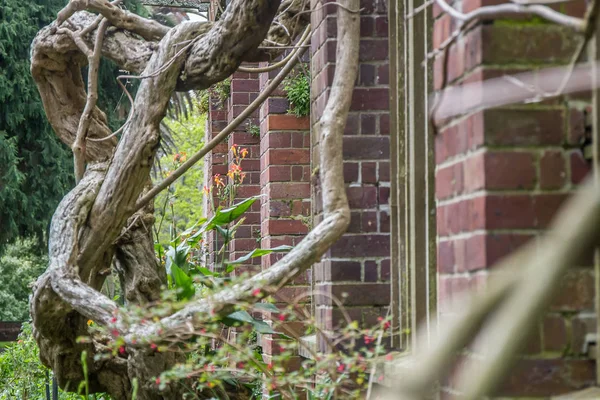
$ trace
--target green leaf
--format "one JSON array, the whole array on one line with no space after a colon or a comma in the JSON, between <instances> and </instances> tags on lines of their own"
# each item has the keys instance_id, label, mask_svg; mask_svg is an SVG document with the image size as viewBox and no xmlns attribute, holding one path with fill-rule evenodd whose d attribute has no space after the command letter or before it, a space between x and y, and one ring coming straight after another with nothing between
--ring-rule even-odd
<instances>
[{"instance_id":1,"label":"green leaf","mask_svg":"<svg viewBox=\"0 0 600 400\"><path fill-rule=\"evenodd\" d=\"M187 273L189 269L187 261L187 257L190 251L191 247L185 244L181 244L176 247L170 246L166 254L166 269L168 274L170 274L172 269L173 265L177 266L182 269Z\"/></svg>"},{"instance_id":2,"label":"green leaf","mask_svg":"<svg viewBox=\"0 0 600 400\"><path fill-rule=\"evenodd\" d=\"M256 331L263 334L280 334L275 331L266 323L262 321L256 319L251 316L248 312L244 311L237 311L231 314L230 314L224 318L222 322L226 325L231 326L242 323L247 323L251 324Z\"/></svg>"},{"instance_id":3,"label":"green leaf","mask_svg":"<svg viewBox=\"0 0 600 400\"><path fill-rule=\"evenodd\" d=\"M230 231L229 229L225 229L218 225L214 228L221 234L225 241L231 240L230 239Z\"/></svg>"},{"instance_id":4,"label":"green leaf","mask_svg":"<svg viewBox=\"0 0 600 400\"><path fill-rule=\"evenodd\" d=\"M259 309L264 311L275 312L280 312L280 311L274 304L270 303L257 303L252 306L256 309Z\"/></svg>"},{"instance_id":5,"label":"green leaf","mask_svg":"<svg viewBox=\"0 0 600 400\"><path fill-rule=\"evenodd\" d=\"M189 299L193 297L195 293L195 289L192 278L188 275L180 268L176 265L171 265L171 272L173 276L175 284L175 287L181 291L178 297L185 299Z\"/></svg>"},{"instance_id":6,"label":"green leaf","mask_svg":"<svg viewBox=\"0 0 600 400\"><path fill-rule=\"evenodd\" d=\"M193 269L196 271L201 274L205 276L218 277L219 277L219 273L215 272L212 271L205 267L197 266Z\"/></svg>"},{"instance_id":7,"label":"green leaf","mask_svg":"<svg viewBox=\"0 0 600 400\"><path fill-rule=\"evenodd\" d=\"M258 257L278 252L290 252L294 247L286 245L282 245L271 249L255 249L251 252L233 261L226 262L226 265L228 265L227 270L228 273L234 269L229 267L235 265L244 263L252 258Z\"/></svg>"},{"instance_id":8,"label":"green leaf","mask_svg":"<svg viewBox=\"0 0 600 400\"><path fill-rule=\"evenodd\" d=\"M242 310L241 311L237 311L230 314L225 317L224 320L238 321L239 322L252 323L256 320L247 312Z\"/></svg>"},{"instance_id":9,"label":"green leaf","mask_svg":"<svg viewBox=\"0 0 600 400\"><path fill-rule=\"evenodd\" d=\"M256 320L254 320L253 325L254 329L258 332L262 334L280 334L280 333L273 330L270 325L262 321Z\"/></svg>"},{"instance_id":10,"label":"green leaf","mask_svg":"<svg viewBox=\"0 0 600 400\"><path fill-rule=\"evenodd\" d=\"M212 230L217 226L225 225L231 223L245 213L260 196L255 196L244 200L241 202L229 208L225 209L218 208L214 216L203 226L202 231Z\"/></svg>"}]
</instances>

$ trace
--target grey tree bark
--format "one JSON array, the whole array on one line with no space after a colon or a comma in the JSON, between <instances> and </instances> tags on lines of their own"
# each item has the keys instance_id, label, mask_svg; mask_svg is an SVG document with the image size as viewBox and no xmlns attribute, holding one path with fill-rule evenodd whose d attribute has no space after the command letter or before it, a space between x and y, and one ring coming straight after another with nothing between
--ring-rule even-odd
<instances>
[{"instance_id":1,"label":"grey tree bark","mask_svg":"<svg viewBox=\"0 0 600 400\"><path fill-rule=\"evenodd\" d=\"M61 201L52 220L49 239L50 266L34 285L31 307L35 337L39 345L42 362L53 370L60 386L74 390L83 377L80 355L86 350L90 392L107 392L115 399L130 399L133 378L139 381L138 399L170 399L181 398L174 387L161 392L150 378L182 360L182 355L173 352L155 353L136 345L134 338L160 334L164 337L202 326L203 316L227 313L237 301L257 301L251 294L254 289L263 288L265 293L286 283L317 260L346 229L349 222L349 213L343 180L341 142L358 65L359 16L349 11L359 9L358 0L345 0L338 12L338 65L329 101L323 117L319 123L324 213L323 221L290 253L270 269L241 284L219 292L210 302L205 299L192 300L184 309L154 324L130 327L119 317L117 304L99 292L113 262L119 274L128 303L141 304L159 299L166 276L154 254L150 228L154 220L151 203L137 211L136 203L149 189L149 174L160 138L159 124L165 115L169 100L175 91L206 88L232 74L243 61L269 60L279 55L276 49L260 49L263 40L289 46L308 24L307 1L300 0L233 0L216 23L186 22L171 28L132 14L105 0L71 0L51 25L42 29L32 43L31 72L37 84L47 116L57 135L66 144L73 147L81 123L87 127L79 153L86 165L85 173L74 189ZM100 42L101 56L111 60L124 69L143 77L132 107L132 114L118 141L109 130L105 113L96 106L89 106L81 70L92 57L85 49L93 49L96 31L106 29ZM107 348L102 342L77 343L76 337L87 335L88 318L100 324L115 326L126 339L126 355L95 361L94 356Z\"/></svg>"}]
</instances>

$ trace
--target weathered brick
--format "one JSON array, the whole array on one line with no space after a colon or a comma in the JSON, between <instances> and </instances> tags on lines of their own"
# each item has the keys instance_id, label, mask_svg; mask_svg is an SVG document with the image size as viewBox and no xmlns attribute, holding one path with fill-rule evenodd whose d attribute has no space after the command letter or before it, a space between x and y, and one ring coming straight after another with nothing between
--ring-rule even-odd
<instances>
[{"instance_id":1,"label":"weathered brick","mask_svg":"<svg viewBox=\"0 0 600 400\"><path fill-rule=\"evenodd\" d=\"M544 351L553 351L562 352L570 345L565 318L559 315L560 316L546 316L543 321L543 335Z\"/></svg>"},{"instance_id":2,"label":"weathered brick","mask_svg":"<svg viewBox=\"0 0 600 400\"><path fill-rule=\"evenodd\" d=\"M343 150L344 158L354 160L366 160L389 159L389 138L380 136L376 137L369 137L360 136L356 137L344 137Z\"/></svg>"},{"instance_id":3,"label":"weathered brick","mask_svg":"<svg viewBox=\"0 0 600 400\"><path fill-rule=\"evenodd\" d=\"M275 149L277 148L267 150L266 155L266 162L270 165L289 165L308 164L310 161L310 157L309 150L293 148L291 149Z\"/></svg>"},{"instance_id":4,"label":"weathered brick","mask_svg":"<svg viewBox=\"0 0 600 400\"><path fill-rule=\"evenodd\" d=\"M570 159L571 181L572 183L577 184L581 183L591 170L591 164L584 159L580 151L576 150L576 151L571 152L569 159Z\"/></svg>"},{"instance_id":5,"label":"weathered brick","mask_svg":"<svg viewBox=\"0 0 600 400\"><path fill-rule=\"evenodd\" d=\"M385 257L390 255L390 239L388 234L365 234L363 235L345 235L337 242L332 246L331 253L332 257Z\"/></svg>"},{"instance_id":6,"label":"weathered brick","mask_svg":"<svg viewBox=\"0 0 600 400\"><path fill-rule=\"evenodd\" d=\"M265 220L267 232L272 235L279 235L302 234L306 234L308 231L308 226L300 220L294 219L270 219L266 221Z\"/></svg>"},{"instance_id":7,"label":"weathered brick","mask_svg":"<svg viewBox=\"0 0 600 400\"><path fill-rule=\"evenodd\" d=\"M357 111L374 110L389 110L389 105L388 88L356 88L353 93L351 106L351 110Z\"/></svg>"},{"instance_id":8,"label":"weathered brick","mask_svg":"<svg viewBox=\"0 0 600 400\"><path fill-rule=\"evenodd\" d=\"M360 262L352 261L327 261L329 262L319 264L315 266L315 279L318 281L361 281L361 272L362 268Z\"/></svg>"},{"instance_id":9,"label":"weathered brick","mask_svg":"<svg viewBox=\"0 0 600 400\"><path fill-rule=\"evenodd\" d=\"M485 134L485 144L492 146L525 146L558 145L563 142L564 117L562 110L520 109L492 109L484 112Z\"/></svg>"},{"instance_id":10,"label":"weathered brick","mask_svg":"<svg viewBox=\"0 0 600 400\"><path fill-rule=\"evenodd\" d=\"M545 151L540 160L540 188L545 189L559 189L563 187L566 181L566 171L565 160L562 151Z\"/></svg>"},{"instance_id":11,"label":"weathered brick","mask_svg":"<svg viewBox=\"0 0 600 400\"><path fill-rule=\"evenodd\" d=\"M360 164L358 163L346 162L344 164L344 181L347 183L354 182L358 181Z\"/></svg>"},{"instance_id":12,"label":"weathered brick","mask_svg":"<svg viewBox=\"0 0 600 400\"><path fill-rule=\"evenodd\" d=\"M271 183L267 188L266 192L269 197L273 199L287 199L308 198L310 195L310 185L303 183L290 183L279 182L275 183Z\"/></svg>"},{"instance_id":13,"label":"weathered brick","mask_svg":"<svg viewBox=\"0 0 600 400\"><path fill-rule=\"evenodd\" d=\"M561 281L561 286L553 300L551 306L552 310L562 311L591 310L594 306L594 283L593 272L585 269L569 270Z\"/></svg>"},{"instance_id":14,"label":"weathered brick","mask_svg":"<svg viewBox=\"0 0 600 400\"><path fill-rule=\"evenodd\" d=\"M449 274L454 272L455 259L454 254L454 241L449 240L438 242L437 249L437 268L440 273L445 273Z\"/></svg>"},{"instance_id":15,"label":"weathered brick","mask_svg":"<svg viewBox=\"0 0 600 400\"><path fill-rule=\"evenodd\" d=\"M436 171L436 176L435 180L436 188L436 197L439 199L445 199L462 193L464 184L464 179L463 172L464 164L460 162L447 167L441 168Z\"/></svg>"},{"instance_id":16,"label":"weathered brick","mask_svg":"<svg viewBox=\"0 0 600 400\"><path fill-rule=\"evenodd\" d=\"M351 187L347 188L346 192L348 197L348 201L351 208L360 209L367 209L375 207L377 204L377 188L374 186L362 186L360 187Z\"/></svg>"},{"instance_id":17,"label":"weathered brick","mask_svg":"<svg viewBox=\"0 0 600 400\"><path fill-rule=\"evenodd\" d=\"M534 187L536 180L536 171L533 154L524 152L483 152L485 173L485 189L530 189ZM511 170L519 172L517 173L506 173Z\"/></svg>"},{"instance_id":18,"label":"weathered brick","mask_svg":"<svg viewBox=\"0 0 600 400\"><path fill-rule=\"evenodd\" d=\"M232 79L231 84L231 92L255 92L259 90L259 84L258 79Z\"/></svg>"},{"instance_id":19,"label":"weathered brick","mask_svg":"<svg viewBox=\"0 0 600 400\"><path fill-rule=\"evenodd\" d=\"M544 397L572 392L593 385L595 378L595 363L591 360L534 359L521 359L516 367L512 369L509 376L496 392L497 396L519 396Z\"/></svg>"},{"instance_id":20,"label":"weathered brick","mask_svg":"<svg viewBox=\"0 0 600 400\"><path fill-rule=\"evenodd\" d=\"M575 33L566 28L555 26L516 25L484 25L482 29L482 41L485 45L482 48L483 62L487 64L515 64L519 63L534 64L544 63L548 64L565 63L569 61L578 44Z\"/></svg>"},{"instance_id":21,"label":"weathered brick","mask_svg":"<svg viewBox=\"0 0 600 400\"><path fill-rule=\"evenodd\" d=\"M293 115L286 115L269 115L267 118L267 130L271 131L286 130L309 130L309 119L306 117L298 118Z\"/></svg>"}]
</instances>

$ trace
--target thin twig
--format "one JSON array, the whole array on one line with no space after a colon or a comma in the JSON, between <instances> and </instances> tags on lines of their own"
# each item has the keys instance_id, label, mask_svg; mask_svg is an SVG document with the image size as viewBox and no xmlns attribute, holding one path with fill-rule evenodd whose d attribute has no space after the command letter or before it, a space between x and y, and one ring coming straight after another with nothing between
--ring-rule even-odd
<instances>
[{"instance_id":1,"label":"thin twig","mask_svg":"<svg viewBox=\"0 0 600 400\"><path fill-rule=\"evenodd\" d=\"M130 111L127 119L123 125L117 130L108 136L101 138L88 138L89 141L95 142L99 142L104 141L110 139L114 137L124 129L130 122L135 110L134 105L134 100L130 93L127 89L125 85L117 78L117 82L121 87L128 98L130 102Z\"/></svg>"},{"instance_id":2,"label":"thin twig","mask_svg":"<svg viewBox=\"0 0 600 400\"><path fill-rule=\"evenodd\" d=\"M74 165L76 182L80 181L85 171L85 155L86 149L85 142L90 124L92 119L92 114L96 106L98 95L98 73L103 41L105 33L110 23L106 18L100 24L97 30L94 49L92 54L88 58L88 90L86 104L79 122L78 128L75 140L72 146L72 150L74 155Z\"/></svg>"}]
</instances>

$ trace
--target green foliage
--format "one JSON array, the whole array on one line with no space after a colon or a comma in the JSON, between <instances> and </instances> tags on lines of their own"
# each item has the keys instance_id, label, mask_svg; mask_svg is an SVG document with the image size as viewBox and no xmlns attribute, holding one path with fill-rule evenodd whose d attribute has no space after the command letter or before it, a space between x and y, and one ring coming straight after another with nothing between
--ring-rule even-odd
<instances>
[{"instance_id":1,"label":"green foliage","mask_svg":"<svg viewBox=\"0 0 600 400\"><path fill-rule=\"evenodd\" d=\"M199 221L202 217L202 203L203 163L201 160L183 176L170 186L168 190L158 195L155 202L156 210L156 217L155 232L158 242L165 244L169 242L187 227ZM163 172L167 175L187 159L188 154L192 154L201 148L204 142L204 132L206 120L206 116L196 112L190 112L187 117L179 120L165 120L172 133L172 137L178 152L173 155L165 155L160 158L159 162Z\"/></svg>"},{"instance_id":2,"label":"green foliage","mask_svg":"<svg viewBox=\"0 0 600 400\"><path fill-rule=\"evenodd\" d=\"M248 122L246 127L246 131L252 135L253 137L260 138L260 127L256 125L251 122Z\"/></svg>"},{"instance_id":3,"label":"green foliage","mask_svg":"<svg viewBox=\"0 0 600 400\"><path fill-rule=\"evenodd\" d=\"M0 355L0 400L31 399L41 400L45 398L46 384L51 384L50 377L51 375L49 370L43 366L39 360L39 350L33 337L31 324L24 322L22 330L17 342L11 343L4 347L4 351ZM59 390L59 400L81 400L80 396Z\"/></svg>"},{"instance_id":4,"label":"green foliage","mask_svg":"<svg viewBox=\"0 0 600 400\"><path fill-rule=\"evenodd\" d=\"M0 247L19 236L36 236L41 239L46 231L48 221L58 202L72 184L72 164L67 150L57 139L46 121L39 95L29 71L29 45L40 28L53 20L58 10L65 4L65 0L47 0L35 2L26 2L19 0L3 0L0 4L0 95L0 224Z\"/></svg>"},{"instance_id":5,"label":"green foliage","mask_svg":"<svg viewBox=\"0 0 600 400\"><path fill-rule=\"evenodd\" d=\"M305 71L300 71L293 75L289 76L284 82L284 91L286 92L287 98L291 106L290 110L287 111L298 117L308 116L310 112L310 77Z\"/></svg>"},{"instance_id":6,"label":"green foliage","mask_svg":"<svg viewBox=\"0 0 600 400\"><path fill-rule=\"evenodd\" d=\"M228 78L215 84L209 89L211 96L218 102L220 107L224 107L223 106L226 100L230 97L231 89L231 80L232 79Z\"/></svg>"},{"instance_id":7,"label":"green foliage","mask_svg":"<svg viewBox=\"0 0 600 400\"><path fill-rule=\"evenodd\" d=\"M30 73L30 44L40 28L49 24L54 20L58 11L66 4L66 0L41 0L37 1L1 0L0 5L0 81L0 227L0 249L18 237L37 237L40 248L44 246L44 240L50 218L58 203L73 184L73 169L70 150L59 141L46 120L39 94ZM115 81L118 71L115 65L107 61L102 61L99 75L99 104L107 113L111 128L118 128L128 113L120 105L127 105L127 99ZM133 11L147 16L147 11L138 0L128 0L124 3ZM131 92L136 88L131 85Z\"/></svg>"},{"instance_id":8,"label":"green foliage","mask_svg":"<svg viewBox=\"0 0 600 400\"><path fill-rule=\"evenodd\" d=\"M5 252L0 258L0 281L2 284L0 287L0 321L26 321L29 317L28 299L31 292L30 286L35 280L45 269L47 265L47 257L37 254L35 249L36 243L31 239L22 239L8 245Z\"/></svg>"}]
</instances>

